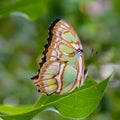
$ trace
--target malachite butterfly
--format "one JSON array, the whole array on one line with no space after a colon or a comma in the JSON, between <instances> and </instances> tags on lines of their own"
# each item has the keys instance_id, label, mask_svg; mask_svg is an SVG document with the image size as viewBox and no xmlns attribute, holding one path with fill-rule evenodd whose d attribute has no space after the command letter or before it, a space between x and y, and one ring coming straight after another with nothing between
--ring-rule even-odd
<instances>
[{"instance_id":1,"label":"malachite butterfly","mask_svg":"<svg viewBox=\"0 0 120 120\"><path fill-rule=\"evenodd\" d=\"M43 52L44 56L42 59L42 60L39 65L40 65L40 68L37 75L31 78L33 81L34 79L34 84L38 86L38 91L47 95L50 95L54 93L63 94L68 93L72 91L77 87L79 88L83 83L86 77L87 70L84 69L84 58L83 49L80 40L71 25L70 25L65 21L61 19L57 19L50 25L49 30L48 44L46 45L45 46L45 51Z\"/></svg>"}]
</instances>

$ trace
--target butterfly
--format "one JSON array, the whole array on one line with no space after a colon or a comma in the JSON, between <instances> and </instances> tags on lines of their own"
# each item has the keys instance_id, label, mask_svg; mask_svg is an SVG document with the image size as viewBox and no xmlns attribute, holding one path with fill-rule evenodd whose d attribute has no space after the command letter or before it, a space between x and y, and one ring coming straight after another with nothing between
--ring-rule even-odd
<instances>
[{"instance_id":1,"label":"butterfly","mask_svg":"<svg viewBox=\"0 0 120 120\"><path fill-rule=\"evenodd\" d=\"M72 91L77 87L79 88L83 83L86 77L87 71L84 67L84 59L83 48L81 44L81 42L72 26L64 20L60 19L57 19L53 21L49 28L49 31L48 44L45 45L45 49L43 53L44 55L40 63L39 62L40 68L38 71L38 72L39 73L30 79L34 80L34 84L38 86L38 91L47 95L50 95L54 93L60 94L64 94L68 93Z\"/></svg>"}]
</instances>

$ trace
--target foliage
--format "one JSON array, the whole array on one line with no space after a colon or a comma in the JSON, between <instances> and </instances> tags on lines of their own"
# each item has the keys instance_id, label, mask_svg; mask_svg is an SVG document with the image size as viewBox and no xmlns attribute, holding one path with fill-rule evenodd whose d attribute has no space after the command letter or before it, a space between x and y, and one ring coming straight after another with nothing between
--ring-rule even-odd
<instances>
[{"instance_id":1,"label":"foliage","mask_svg":"<svg viewBox=\"0 0 120 120\"><path fill-rule=\"evenodd\" d=\"M5 120L11 119L12 120L20 120L22 119L29 120L39 112L44 110L44 109L49 107L53 107L61 114L65 117L70 118L82 118L87 116L95 109L102 97L108 81L108 79L105 80L100 83L97 83L96 81L89 79L88 79L84 86L79 90L80 89L73 91L73 92L63 96L59 95L54 95L48 96L42 95L35 105L33 107L29 106L21 106L15 107L5 106L1 105L0 108L1 114L0 116Z\"/></svg>"}]
</instances>

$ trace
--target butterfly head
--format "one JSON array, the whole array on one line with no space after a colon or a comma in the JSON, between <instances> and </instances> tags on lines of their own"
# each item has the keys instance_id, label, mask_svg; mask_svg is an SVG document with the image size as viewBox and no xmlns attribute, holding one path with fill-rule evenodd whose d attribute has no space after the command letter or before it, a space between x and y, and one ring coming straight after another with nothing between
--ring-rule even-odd
<instances>
[{"instance_id":1,"label":"butterfly head","mask_svg":"<svg viewBox=\"0 0 120 120\"><path fill-rule=\"evenodd\" d=\"M83 54L83 49L79 48L78 48L76 52L74 53L79 55L82 56Z\"/></svg>"}]
</instances>

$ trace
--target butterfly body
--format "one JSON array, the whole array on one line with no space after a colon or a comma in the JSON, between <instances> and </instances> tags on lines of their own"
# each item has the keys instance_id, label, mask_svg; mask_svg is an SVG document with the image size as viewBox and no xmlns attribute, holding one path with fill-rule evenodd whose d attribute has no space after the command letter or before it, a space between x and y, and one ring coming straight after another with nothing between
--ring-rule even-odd
<instances>
[{"instance_id":1,"label":"butterfly body","mask_svg":"<svg viewBox=\"0 0 120 120\"><path fill-rule=\"evenodd\" d=\"M85 78L84 69L84 58L83 49L80 40L71 25L70 25L65 21L60 19L56 19L51 25L49 29L49 34L48 43L48 47L47 45L44 52L42 52L46 55L42 58L42 62L40 64L40 69L37 76L35 76L31 79L33 79L36 81L33 83L37 85L39 90L41 93L45 93L46 95L50 95L54 93L58 93L63 94L70 92L76 87L80 87L81 84L83 84Z\"/></svg>"}]
</instances>

